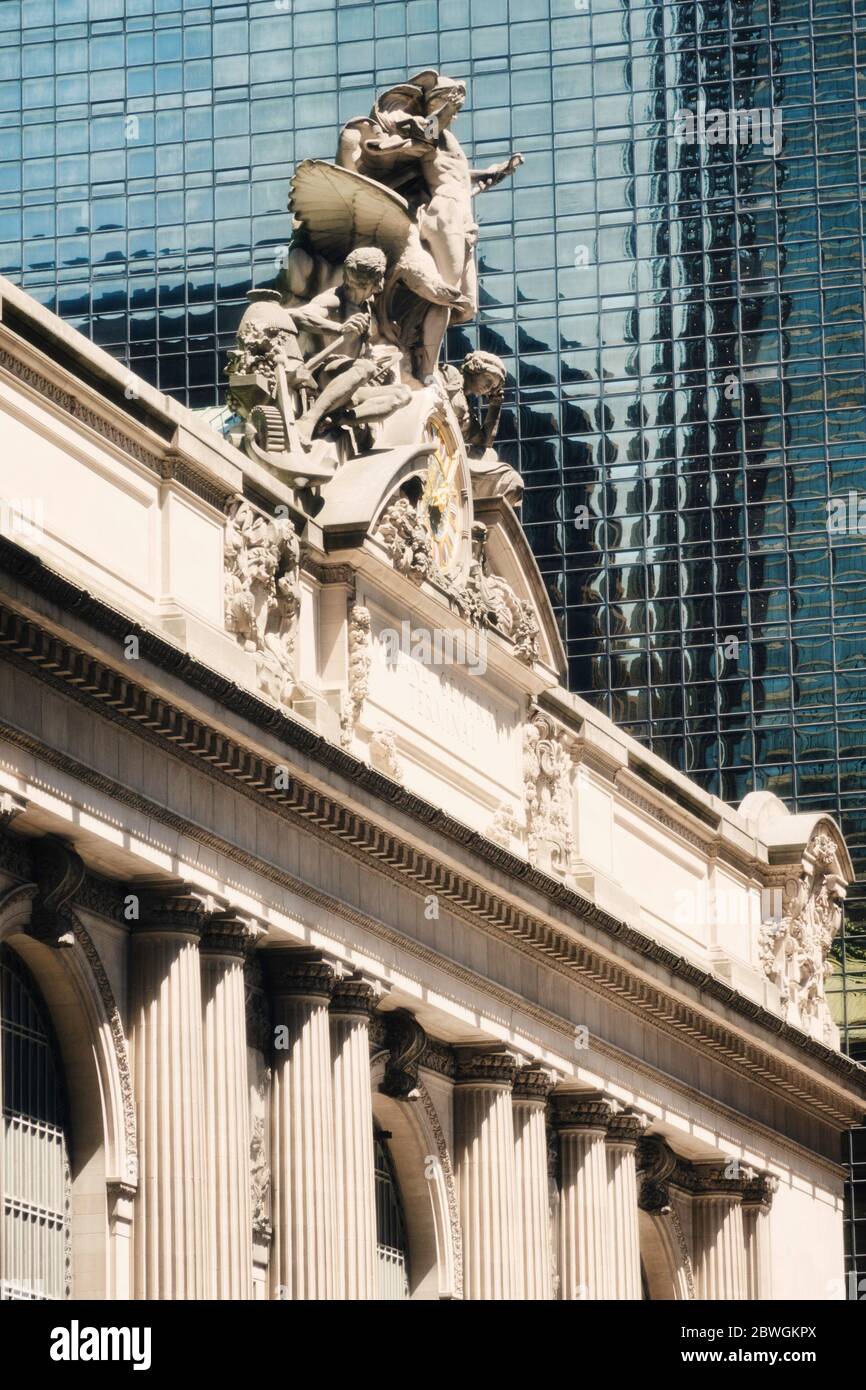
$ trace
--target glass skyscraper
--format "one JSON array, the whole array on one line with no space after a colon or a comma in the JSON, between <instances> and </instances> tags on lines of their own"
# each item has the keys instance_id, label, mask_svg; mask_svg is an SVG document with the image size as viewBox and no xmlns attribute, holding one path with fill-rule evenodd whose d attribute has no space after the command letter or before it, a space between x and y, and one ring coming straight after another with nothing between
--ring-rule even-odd
<instances>
[{"instance_id":1,"label":"glass skyscraper","mask_svg":"<svg viewBox=\"0 0 866 1390\"><path fill-rule=\"evenodd\" d=\"M571 686L707 788L736 803L751 788L770 788L799 810L826 809L839 816L860 877L866 881L866 396L863 193L866 164L866 0L367 0L0 0L0 270L144 376L195 408L215 405L248 287L272 282L291 232L285 197L293 166L304 157L333 158L339 124L370 109L376 91L431 65L469 82L470 100L458 128L481 166L518 148L527 158L515 179L480 197L482 322L451 334L449 350L457 360L473 345L501 354L511 375L500 448L525 476L524 522L564 629ZM851 900L833 982L845 1046L866 1061L866 904ZM851 1136L850 1265L866 1280L866 1130ZM725 140L710 139L714 112L728 115Z\"/></svg>"}]
</instances>

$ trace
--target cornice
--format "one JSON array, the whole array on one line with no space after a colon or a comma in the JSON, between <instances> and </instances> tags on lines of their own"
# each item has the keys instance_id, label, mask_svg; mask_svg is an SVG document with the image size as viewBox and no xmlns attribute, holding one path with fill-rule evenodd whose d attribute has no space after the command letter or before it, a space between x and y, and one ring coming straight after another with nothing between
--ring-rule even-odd
<instances>
[{"instance_id":1,"label":"cornice","mask_svg":"<svg viewBox=\"0 0 866 1390\"><path fill-rule=\"evenodd\" d=\"M795 1061L768 1055L760 1043L741 1037L724 1022L648 980L636 979L622 958L610 959L555 925L564 908L616 941L820 1062L839 1077L856 1085L865 1076L862 1068L800 1032L704 970L608 914L575 892L378 774L345 751L143 629L142 654L303 752L377 795L386 802L510 876L547 899L556 915L551 924L521 909L472 874L443 863L379 824L295 777L284 792L274 789L274 764L127 678L103 660L93 657L8 606L0 604L0 640L12 658L54 686L196 767L208 762L213 775L256 800L264 797L272 808L364 862L423 893L438 892L458 914L534 956L544 955L552 966L620 1006L652 1019L656 1026L701 1049L709 1048L722 1062L772 1090L782 1089L793 1102L847 1125L853 1117L817 1078L803 1076ZM114 612L10 543L0 541L0 564L14 550L31 583L35 574L50 578L51 597L91 622ZM101 624L129 633L130 619L114 613L116 624ZM168 818L164 808L156 808L157 817Z\"/></svg>"},{"instance_id":2,"label":"cornice","mask_svg":"<svg viewBox=\"0 0 866 1390\"><path fill-rule=\"evenodd\" d=\"M133 432L112 420L110 409L103 412L96 409L81 396L73 394L51 380L40 371L0 345L0 368L60 411L96 434L104 441L128 455L163 481L173 480L221 511L234 491L230 486L196 468L193 462L167 446L162 454L134 437Z\"/></svg>"}]
</instances>

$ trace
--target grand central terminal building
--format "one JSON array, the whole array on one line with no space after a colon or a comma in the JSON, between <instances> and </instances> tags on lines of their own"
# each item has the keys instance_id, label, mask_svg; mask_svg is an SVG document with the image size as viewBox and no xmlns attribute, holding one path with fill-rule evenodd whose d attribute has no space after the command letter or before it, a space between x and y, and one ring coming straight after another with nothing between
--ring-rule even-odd
<instances>
[{"instance_id":1,"label":"grand central terminal building","mask_svg":"<svg viewBox=\"0 0 866 1390\"><path fill-rule=\"evenodd\" d=\"M218 421L187 410L143 383L8 282L0 280L0 1009L2 1084L0 1279L5 1299L356 1299L639 1300L843 1298L841 1137L866 1110L866 1072L841 1054L824 987L852 866L832 817L792 813L770 792L751 792L736 811L702 791L562 687L562 640L519 520L520 480L493 447L503 385L495 357L472 353L460 370L435 365L448 316L473 312L471 265L448 271L455 227L418 243L398 195L366 165L438 110L438 149L457 159L447 117L459 83L421 73L369 122L346 128L337 165L302 164L293 187L296 238L278 289L253 292L229 369L229 409ZM508 170L472 173L482 189Z\"/></svg>"}]
</instances>

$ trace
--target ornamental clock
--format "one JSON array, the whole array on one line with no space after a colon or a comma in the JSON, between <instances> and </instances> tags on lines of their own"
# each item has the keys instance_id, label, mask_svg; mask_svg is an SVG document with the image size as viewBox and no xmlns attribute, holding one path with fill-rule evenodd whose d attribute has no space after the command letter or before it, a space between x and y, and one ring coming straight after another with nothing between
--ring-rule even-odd
<instances>
[{"instance_id":1,"label":"ornamental clock","mask_svg":"<svg viewBox=\"0 0 866 1390\"><path fill-rule=\"evenodd\" d=\"M431 455L422 493L418 506L418 514L431 538L434 563L439 572L449 574L461 561L461 541L467 526L466 503L462 486L460 450L447 424L433 416L425 426L425 438L436 446L435 452Z\"/></svg>"}]
</instances>

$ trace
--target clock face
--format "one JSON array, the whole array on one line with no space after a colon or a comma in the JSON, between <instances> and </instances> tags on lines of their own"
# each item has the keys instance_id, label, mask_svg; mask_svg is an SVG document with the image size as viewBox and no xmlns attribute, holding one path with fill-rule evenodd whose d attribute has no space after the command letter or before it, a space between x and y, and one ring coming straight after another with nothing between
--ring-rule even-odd
<instances>
[{"instance_id":1,"label":"clock face","mask_svg":"<svg viewBox=\"0 0 866 1390\"><path fill-rule=\"evenodd\" d=\"M460 543L464 526L464 509L460 483L460 455L458 447L447 426L434 417L428 421L425 431L426 440L436 445L435 453L431 455L423 491L418 508L419 515L432 539L434 561L438 569L445 574L449 572L460 562Z\"/></svg>"}]
</instances>

